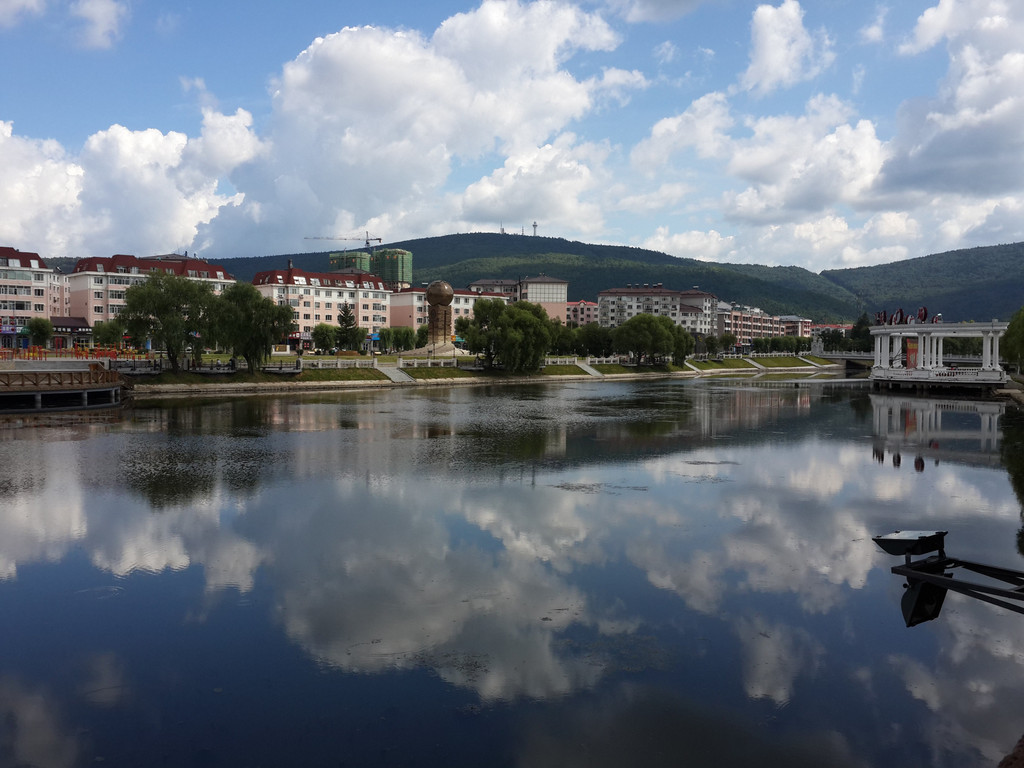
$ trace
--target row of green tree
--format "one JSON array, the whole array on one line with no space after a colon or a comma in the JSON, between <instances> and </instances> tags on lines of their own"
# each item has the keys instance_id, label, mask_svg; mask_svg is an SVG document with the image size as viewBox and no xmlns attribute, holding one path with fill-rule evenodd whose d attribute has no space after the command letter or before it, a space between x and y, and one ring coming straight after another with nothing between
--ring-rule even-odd
<instances>
[{"instance_id":1,"label":"row of green tree","mask_svg":"<svg viewBox=\"0 0 1024 768\"><path fill-rule=\"evenodd\" d=\"M547 355L574 355L602 357L617 353L630 354L638 361L652 361L670 356L680 361L694 351L694 338L668 318L651 315L638 315L614 329L603 328L594 322L577 328L570 328L548 317L541 305L522 301L507 305L502 299L480 299L475 302L473 318L459 317L455 324L456 333L462 337L468 350L482 356L486 367L500 367L509 372L530 372L538 370Z\"/></svg>"}]
</instances>

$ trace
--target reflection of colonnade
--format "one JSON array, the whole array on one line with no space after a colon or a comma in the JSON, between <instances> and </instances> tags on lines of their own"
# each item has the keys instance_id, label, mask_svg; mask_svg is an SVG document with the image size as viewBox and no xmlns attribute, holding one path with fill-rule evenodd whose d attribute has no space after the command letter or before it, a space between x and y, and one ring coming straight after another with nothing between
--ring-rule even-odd
<instances>
[{"instance_id":1,"label":"reflection of colonnade","mask_svg":"<svg viewBox=\"0 0 1024 768\"><path fill-rule=\"evenodd\" d=\"M1006 376L1000 365L999 339L1009 324L994 321L990 323L946 324L942 323L877 326L870 331L874 339L874 358L871 376L872 380L903 381L913 383L959 384L998 384L1006 381ZM947 367L944 358L944 342L945 338L982 338L981 366L968 368ZM904 339L917 341L916 355L904 349Z\"/></svg>"},{"instance_id":2,"label":"reflection of colonnade","mask_svg":"<svg viewBox=\"0 0 1024 768\"><path fill-rule=\"evenodd\" d=\"M890 451L897 457L901 451L912 452L917 455L972 464L996 465L1000 464L1000 419L1006 409L1001 403L913 398L871 394L876 451Z\"/></svg>"}]
</instances>

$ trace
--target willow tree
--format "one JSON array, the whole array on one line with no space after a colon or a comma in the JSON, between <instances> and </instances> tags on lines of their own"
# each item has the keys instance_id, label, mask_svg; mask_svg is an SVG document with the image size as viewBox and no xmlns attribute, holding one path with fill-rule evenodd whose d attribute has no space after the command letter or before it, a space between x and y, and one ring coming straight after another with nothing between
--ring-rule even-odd
<instances>
[{"instance_id":1,"label":"willow tree","mask_svg":"<svg viewBox=\"0 0 1024 768\"><path fill-rule=\"evenodd\" d=\"M161 272L154 272L141 284L128 288L125 294L125 305L118 318L125 326L137 345L149 338L164 350L173 372L180 370L180 361L188 345L198 347L201 341L209 341L214 298L211 286L185 277Z\"/></svg>"},{"instance_id":2,"label":"willow tree","mask_svg":"<svg viewBox=\"0 0 1024 768\"><path fill-rule=\"evenodd\" d=\"M252 283L239 283L231 284L219 297L216 315L216 338L219 343L232 350L233 355L240 356L245 360L250 372L257 372L269 358L274 344L282 341L293 328L293 309L287 305L278 305L272 300L261 295Z\"/></svg>"},{"instance_id":3,"label":"willow tree","mask_svg":"<svg viewBox=\"0 0 1024 768\"><path fill-rule=\"evenodd\" d=\"M550 321L544 309L538 304L522 301L507 306L503 299L478 299L474 304L473 318L469 319L461 318L456 322L456 332L463 336L468 349L472 352L484 355L486 366L490 367L498 361L507 372L519 373L537 371L551 346L552 334Z\"/></svg>"},{"instance_id":4,"label":"willow tree","mask_svg":"<svg viewBox=\"0 0 1024 768\"><path fill-rule=\"evenodd\" d=\"M633 355L639 365L644 359L669 355L674 352L676 343L675 325L670 318L645 313L641 313L627 320L612 331L613 345L616 351Z\"/></svg>"}]
</instances>

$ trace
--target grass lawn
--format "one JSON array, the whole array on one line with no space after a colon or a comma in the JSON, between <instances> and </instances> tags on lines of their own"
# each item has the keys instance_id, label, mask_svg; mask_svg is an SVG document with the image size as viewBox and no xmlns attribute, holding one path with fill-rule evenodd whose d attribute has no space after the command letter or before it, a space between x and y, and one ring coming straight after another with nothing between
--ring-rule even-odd
<instances>
[{"instance_id":1,"label":"grass lawn","mask_svg":"<svg viewBox=\"0 0 1024 768\"><path fill-rule=\"evenodd\" d=\"M416 380L444 379L471 378L476 376L478 372L473 372L465 371L459 368L454 368L450 367L440 368L404 368L400 369Z\"/></svg>"},{"instance_id":2,"label":"grass lawn","mask_svg":"<svg viewBox=\"0 0 1024 768\"><path fill-rule=\"evenodd\" d=\"M833 365L836 363L834 361L811 355L802 355L803 358L819 365Z\"/></svg>"},{"instance_id":3,"label":"grass lawn","mask_svg":"<svg viewBox=\"0 0 1024 768\"><path fill-rule=\"evenodd\" d=\"M716 360L700 361L692 360L688 362L700 370L751 369L756 367L747 360L739 358L727 358L720 361Z\"/></svg>"},{"instance_id":4,"label":"grass lawn","mask_svg":"<svg viewBox=\"0 0 1024 768\"><path fill-rule=\"evenodd\" d=\"M540 371L541 375L555 376L566 375L587 375L579 366L570 364L568 365L548 365L543 367Z\"/></svg>"},{"instance_id":5,"label":"grass lawn","mask_svg":"<svg viewBox=\"0 0 1024 768\"><path fill-rule=\"evenodd\" d=\"M593 364L591 367L598 372L606 375L625 374L660 374L684 371L688 370L687 368L669 364L652 366L627 366L619 364Z\"/></svg>"},{"instance_id":6,"label":"grass lawn","mask_svg":"<svg viewBox=\"0 0 1024 768\"><path fill-rule=\"evenodd\" d=\"M800 359L794 356L787 356L785 357L763 357L757 358L757 363L767 368L780 367L785 367L789 368L798 367L806 367L807 364Z\"/></svg>"}]
</instances>

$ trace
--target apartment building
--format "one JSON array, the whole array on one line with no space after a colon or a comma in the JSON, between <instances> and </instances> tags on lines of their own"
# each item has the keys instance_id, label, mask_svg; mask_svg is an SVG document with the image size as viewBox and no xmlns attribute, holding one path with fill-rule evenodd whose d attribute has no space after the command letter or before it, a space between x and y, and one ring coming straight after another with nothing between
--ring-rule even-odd
<instances>
[{"instance_id":1,"label":"apartment building","mask_svg":"<svg viewBox=\"0 0 1024 768\"><path fill-rule=\"evenodd\" d=\"M91 328L97 321L108 321L117 317L124 308L125 294L128 288L142 283L152 274L159 272L184 277L211 285L214 293L219 294L235 280L223 267L196 258L174 254L147 257L119 254L109 257L89 257L79 260L71 274L67 275L67 310L60 315L85 318Z\"/></svg>"},{"instance_id":2,"label":"apartment building","mask_svg":"<svg viewBox=\"0 0 1024 768\"><path fill-rule=\"evenodd\" d=\"M667 289L661 283L639 285L627 284L626 288L619 288L602 291L598 294L598 323L604 327L615 328L638 314L648 314L667 317L675 324L684 328L694 335L707 335L716 332L718 300L714 295L695 288L683 291Z\"/></svg>"},{"instance_id":3,"label":"apartment building","mask_svg":"<svg viewBox=\"0 0 1024 768\"><path fill-rule=\"evenodd\" d=\"M428 321L428 305L426 299L426 286L405 289L392 293L390 300L391 304L390 321L391 327L410 327L415 329ZM454 290L452 305L452 322L461 317L472 318L474 301L483 298L500 298L508 301L507 294L483 294L467 289Z\"/></svg>"},{"instance_id":4,"label":"apartment building","mask_svg":"<svg viewBox=\"0 0 1024 768\"><path fill-rule=\"evenodd\" d=\"M595 302L581 300L576 302L567 302L565 311L566 325L574 327L581 327L590 323L598 322L599 318L599 305Z\"/></svg>"},{"instance_id":5,"label":"apartment building","mask_svg":"<svg viewBox=\"0 0 1024 768\"><path fill-rule=\"evenodd\" d=\"M780 317L767 314L759 308L724 302L720 302L718 308L716 336L728 333L735 335L737 345L746 347L751 344L752 339L759 338L770 338L785 335L785 326Z\"/></svg>"},{"instance_id":6,"label":"apartment building","mask_svg":"<svg viewBox=\"0 0 1024 768\"><path fill-rule=\"evenodd\" d=\"M339 325L340 314L344 305L349 306L359 327L370 333L376 333L382 328L390 326L390 306L392 293L381 278L366 272L337 272L315 273L295 268L289 260L288 268L258 272L252 281L259 292L279 305L292 307L297 329L292 335L292 342L301 342L301 347L308 347L313 327L320 323Z\"/></svg>"},{"instance_id":7,"label":"apartment building","mask_svg":"<svg viewBox=\"0 0 1024 768\"><path fill-rule=\"evenodd\" d=\"M24 326L33 318L48 318L55 314L64 314L65 286L64 276L48 267L37 253L23 252L7 246L0 247L0 346L7 349L28 344Z\"/></svg>"},{"instance_id":8,"label":"apartment building","mask_svg":"<svg viewBox=\"0 0 1024 768\"><path fill-rule=\"evenodd\" d=\"M538 304L544 308L549 318L558 319L561 323L566 323L566 312L568 281L541 274L535 277L526 277L519 279L483 279L475 281L468 286L469 290L477 293L498 294L506 297L509 302L522 300Z\"/></svg>"},{"instance_id":9,"label":"apartment building","mask_svg":"<svg viewBox=\"0 0 1024 768\"><path fill-rule=\"evenodd\" d=\"M779 318L783 324L784 330L784 335L800 337L811 337L813 322L809 319L794 315L784 315Z\"/></svg>"}]
</instances>

